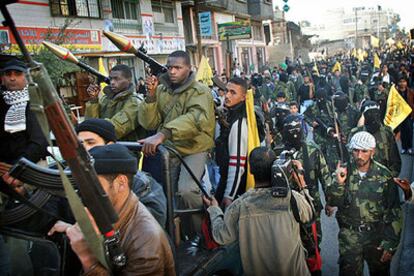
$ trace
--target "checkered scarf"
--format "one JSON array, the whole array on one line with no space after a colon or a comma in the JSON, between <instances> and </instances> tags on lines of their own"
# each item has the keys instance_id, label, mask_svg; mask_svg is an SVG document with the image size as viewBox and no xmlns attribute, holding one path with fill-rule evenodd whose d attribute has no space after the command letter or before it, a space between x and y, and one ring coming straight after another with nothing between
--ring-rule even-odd
<instances>
[{"instance_id":1,"label":"checkered scarf","mask_svg":"<svg viewBox=\"0 0 414 276\"><path fill-rule=\"evenodd\" d=\"M10 106L6 114L4 125L5 132L13 133L22 131L26 130L26 109L27 103L29 99L28 87L26 86L23 90L11 91L2 91L2 95L4 100L6 104Z\"/></svg>"}]
</instances>

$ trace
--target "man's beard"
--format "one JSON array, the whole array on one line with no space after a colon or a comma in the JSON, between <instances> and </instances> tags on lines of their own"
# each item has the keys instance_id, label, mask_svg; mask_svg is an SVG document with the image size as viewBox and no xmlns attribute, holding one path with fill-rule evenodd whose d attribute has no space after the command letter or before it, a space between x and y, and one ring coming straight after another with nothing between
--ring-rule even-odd
<instances>
[{"instance_id":1,"label":"man's beard","mask_svg":"<svg viewBox=\"0 0 414 276\"><path fill-rule=\"evenodd\" d=\"M360 159L356 159L356 163L358 168L364 167L364 166L370 162L370 159L366 160Z\"/></svg>"}]
</instances>

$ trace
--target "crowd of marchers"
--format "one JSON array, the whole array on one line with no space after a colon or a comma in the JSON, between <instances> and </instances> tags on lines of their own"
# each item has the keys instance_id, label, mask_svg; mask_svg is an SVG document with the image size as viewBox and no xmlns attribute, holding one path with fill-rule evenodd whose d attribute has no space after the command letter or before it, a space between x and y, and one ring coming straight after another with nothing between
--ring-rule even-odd
<instances>
[{"instance_id":1,"label":"crowd of marchers","mask_svg":"<svg viewBox=\"0 0 414 276\"><path fill-rule=\"evenodd\" d=\"M79 139L92 157L99 181L119 216L114 228L119 232L121 249L125 252L127 263L114 274L127 275L175 275L174 246L166 233L167 201L159 176L138 170L140 159L117 141L141 142L144 159L155 158L158 146L163 144L175 149L183 159L170 155L170 175L174 189L174 206L181 209L206 209L205 215L198 213L181 218L179 240L197 240L200 246L207 241L221 247L238 241L244 275L318 275L322 272L321 241L324 236L321 225L321 212L335 216L339 226L339 275L362 275L365 260L371 275L389 275L391 261L396 251L402 247L400 239L403 222L402 205L413 203L414 159L414 111L410 113L394 128L384 124L390 94L396 91L405 104L414 110L414 52L408 46L402 49L372 50L364 60L345 54L305 64L299 59L261 68L260 72L248 76L235 65L230 77L214 73L211 86L198 82L187 52L175 51L168 56L166 73L148 77L135 86L129 66L118 64L109 71L110 84L101 90L100 84L89 84L84 122L74 125ZM45 163L48 141L42 134L40 124L30 107L26 64L14 56L1 63L0 132L0 164L14 165L23 157L34 163ZM72 252L77 264L72 267L74 273L89 275L109 275L113 273L93 253L64 197L52 195L43 207L48 213L38 212L11 227L36 234L49 239L62 232L69 240ZM1 210L13 209L25 203L8 192L9 188L29 200L37 189L13 177L6 170L0 181L8 189L2 189ZM21 261L28 252L11 238L0 236L0 275L10 275L23 268L12 264ZM374 55L378 55L382 61L381 67L374 67ZM161 171L156 161L150 170L153 174ZM210 196L203 195L195 179L199 181ZM258 142L252 147L253 135ZM327 202L321 202L322 193Z\"/></svg>"}]
</instances>

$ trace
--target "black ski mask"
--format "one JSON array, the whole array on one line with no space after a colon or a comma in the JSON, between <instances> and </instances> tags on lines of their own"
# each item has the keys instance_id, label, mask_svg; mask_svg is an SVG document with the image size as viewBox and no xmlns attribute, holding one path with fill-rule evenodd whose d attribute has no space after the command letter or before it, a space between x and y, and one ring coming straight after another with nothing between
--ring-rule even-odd
<instances>
[{"instance_id":1,"label":"black ski mask","mask_svg":"<svg viewBox=\"0 0 414 276\"><path fill-rule=\"evenodd\" d=\"M315 96L318 103L323 103L327 100L328 96L327 90L323 87L316 89L316 91Z\"/></svg>"},{"instance_id":2,"label":"black ski mask","mask_svg":"<svg viewBox=\"0 0 414 276\"><path fill-rule=\"evenodd\" d=\"M365 125L366 129L369 133L373 134L378 131L381 126L381 120L380 107L376 102L369 100L363 103L362 109L365 121Z\"/></svg>"},{"instance_id":3,"label":"black ski mask","mask_svg":"<svg viewBox=\"0 0 414 276\"><path fill-rule=\"evenodd\" d=\"M336 93L335 93L333 97L334 97L334 104L336 108L337 108L339 112L344 112L346 109L348 105L348 97L342 92L338 92Z\"/></svg>"},{"instance_id":4,"label":"black ski mask","mask_svg":"<svg viewBox=\"0 0 414 276\"><path fill-rule=\"evenodd\" d=\"M283 142L287 148L294 148L298 151L301 147L303 132L300 119L299 116L290 114L285 118L283 126L282 134L282 138Z\"/></svg>"},{"instance_id":5,"label":"black ski mask","mask_svg":"<svg viewBox=\"0 0 414 276\"><path fill-rule=\"evenodd\" d=\"M286 104L278 104L270 110L270 115L273 121L274 119L275 126L279 132L281 132L283 128L283 124L286 117L287 116L290 114L290 110L288 105Z\"/></svg>"}]
</instances>

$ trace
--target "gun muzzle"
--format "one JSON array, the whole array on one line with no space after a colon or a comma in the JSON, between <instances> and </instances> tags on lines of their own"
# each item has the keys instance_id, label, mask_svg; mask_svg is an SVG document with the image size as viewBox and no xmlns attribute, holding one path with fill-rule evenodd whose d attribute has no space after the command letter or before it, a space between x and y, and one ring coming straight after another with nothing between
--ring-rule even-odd
<instances>
[{"instance_id":1,"label":"gun muzzle","mask_svg":"<svg viewBox=\"0 0 414 276\"><path fill-rule=\"evenodd\" d=\"M41 42L52 52L58 57L63 60L68 61L75 64L79 64L79 60L67 49L63 47L57 45L53 43L46 41Z\"/></svg>"},{"instance_id":2,"label":"gun muzzle","mask_svg":"<svg viewBox=\"0 0 414 276\"><path fill-rule=\"evenodd\" d=\"M125 52L136 54L138 51L132 43L128 38L122 35L117 34L113 32L107 31L103 31L103 33L119 50Z\"/></svg>"}]
</instances>

